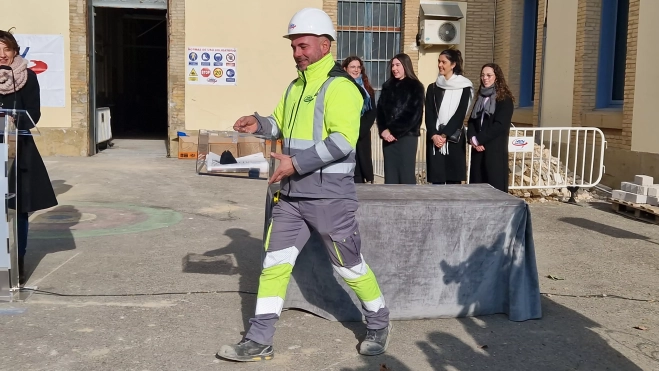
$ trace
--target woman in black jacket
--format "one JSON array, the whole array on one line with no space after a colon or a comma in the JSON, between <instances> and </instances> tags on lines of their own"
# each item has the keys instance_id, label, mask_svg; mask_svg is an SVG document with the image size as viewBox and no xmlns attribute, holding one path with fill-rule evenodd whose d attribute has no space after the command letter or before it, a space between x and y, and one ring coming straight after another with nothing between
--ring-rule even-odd
<instances>
[{"instance_id":1,"label":"woman in black jacket","mask_svg":"<svg viewBox=\"0 0 659 371\"><path fill-rule=\"evenodd\" d=\"M484 65L481 71L481 83L478 93L477 99L468 122L468 136L471 146L471 160L470 183L487 183L504 192L508 191L509 172L508 159L508 143L510 127L514 108L514 98L507 85L501 69L497 64L489 63Z\"/></svg>"},{"instance_id":2,"label":"woman in black jacket","mask_svg":"<svg viewBox=\"0 0 659 371\"><path fill-rule=\"evenodd\" d=\"M429 85L427 89L425 105L425 120L427 132L426 160L427 164L427 182L435 184L459 184L466 179L466 142L463 123L470 105L473 94L473 83L463 75L463 60L460 50L446 49L440 55L438 61L439 76L436 82Z\"/></svg>"},{"instance_id":3,"label":"woman in black jacket","mask_svg":"<svg viewBox=\"0 0 659 371\"><path fill-rule=\"evenodd\" d=\"M377 121L378 129L383 140L383 147L385 184L416 184L415 163L423 111L424 97L424 89L414 72L410 58L407 54L401 53L392 58L390 62L391 69L389 79L384 83L377 107Z\"/></svg>"},{"instance_id":4,"label":"woman in black jacket","mask_svg":"<svg viewBox=\"0 0 659 371\"><path fill-rule=\"evenodd\" d=\"M350 56L343 61L342 67L355 81L365 93L365 97L360 124L360 128L358 140L356 146L356 165L354 175L354 179L355 183L373 183L374 179L374 174L372 158L371 128L375 120L376 115L375 104L375 95L363 65L363 61L358 57L354 56Z\"/></svg>"},{"instance_id":5,"label":"woman in black jacket","mask_svg":"<svg viewBox=\"0 0 659 371\"><path fill-rule=\"evenodd\" d=\"M24 260L27 245L29 213L39 210L49 208L57 205L57 200L46 169L33 138L28 135L18 137L17 146L18 159L13 164L10 176L9 193L17 192L17 199L12 199L8 202L9 207L17 210L17 237L19 268L19 284L25 284ZM28 62L20 56L20 49L14 37L10 32L0 31L0 66L9 66L12 70L0 70L0 108L7 109L14 108L27 111L36 125L41 116L40 107L40 89L36 74L27 68ZM33 126L31 122L21 118L18 122L18 130L30 130ZM16 182L18 191L13 187Z\"/></svg>"}]
</instances>

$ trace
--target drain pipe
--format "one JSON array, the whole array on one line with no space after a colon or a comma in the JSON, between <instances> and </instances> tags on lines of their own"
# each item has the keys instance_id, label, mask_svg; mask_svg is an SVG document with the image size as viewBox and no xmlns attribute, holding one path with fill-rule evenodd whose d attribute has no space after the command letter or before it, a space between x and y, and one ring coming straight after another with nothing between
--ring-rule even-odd
<instances>
[{"instance_id":1,"label":"drain pipe","mask_svg":"<svg viewBox=\"0 0 659 371\"><path fill-rule=\"evenodd\" d=\"M494 12L493 23L492 44L492 63L496 62L495 61L495 45L496 31L496 27L497 19L496 21L497 15L496 17L497 11L497 0L495 0L494 3ZM479 73L480 75L480 70Z\"/></svg>"},{"instance_id":2,"label":"drain pipe","mask_svg":"<svg viewBox=\"0 0 659 371\"><path fill-rule=\"evenodd\" d=\"M543 89L545 72L544 65L545 67L546 51L547 29L548 10L548 6L549 0L545 0L544 20L543 25L543 38L541 56L541 69L539 89L538 96L539 94L538 103L538 126L542 126L542 111L543 93Z\"/></svg>"}]
</instances>

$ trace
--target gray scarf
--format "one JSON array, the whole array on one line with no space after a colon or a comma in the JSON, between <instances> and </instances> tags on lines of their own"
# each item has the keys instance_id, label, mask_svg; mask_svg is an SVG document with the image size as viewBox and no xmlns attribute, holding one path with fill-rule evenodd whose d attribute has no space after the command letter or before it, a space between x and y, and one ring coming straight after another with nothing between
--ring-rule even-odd
<instances>
[{"instance_id":1,"label":"gray scarf","mask_svg":"<svg viewBox=\"0 0 659 371\"><path fill-rule=\"evenodd\" d=\"M496 107L496 97L497 97L495 85L493 85L488 88L484 87L480 87L479 95L472 111L471 118L476 118L480 117L482 112L489 115L493 115L495 111ZM485 104L485 99L489 97L490 98Z\"/></svg>"}]
</instances>

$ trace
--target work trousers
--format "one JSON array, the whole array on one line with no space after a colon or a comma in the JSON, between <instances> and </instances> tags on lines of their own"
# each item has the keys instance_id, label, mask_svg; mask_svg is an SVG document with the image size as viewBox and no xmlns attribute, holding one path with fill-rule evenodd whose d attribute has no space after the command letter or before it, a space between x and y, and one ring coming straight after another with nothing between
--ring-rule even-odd
<instances>
[{"instance_id":1,"label":"work trousers","mask_svg":"<svg viewBox=\"0 0 659 371\"><path fill-rule=\"evenodd\" d=\"M405 135L393 142L389 142L383 141L384 177L385 184L416 184L416 156L418 144L418 137L410 135Z\"/></svg>"},{"instance_id":2,"label":"work trousers","mask_svg":"<svg viewBox=\"0 0 659 371\"><path fill-rule=\"evenodd\" d=\"M364 260L360 252L361 242L358 224L355 216L358 206L358 201L346 199L307 199L283 197L274 207L272 220L267 233L264 245L266 252L259 284L255 317L249 320L251 325L245 337L260 344L272 345L276 322L279 318L283 306L290 277L297 257L311 236L311 230L316 230L320 235L329 254L333 268L355 292L361 302L368 329L381 329L387 327L389 322L389 312L374 274Z\"/></svg>"}]
</instances>

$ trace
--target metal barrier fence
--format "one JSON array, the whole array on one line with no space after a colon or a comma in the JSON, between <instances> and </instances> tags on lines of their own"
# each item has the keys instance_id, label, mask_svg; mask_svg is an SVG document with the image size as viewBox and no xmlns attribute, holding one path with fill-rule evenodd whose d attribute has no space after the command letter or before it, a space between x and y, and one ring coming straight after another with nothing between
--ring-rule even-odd
<instances>
[{"instance_id":1,"label":"metal barrier fence","mask_svg":"<svg viewBox=\"0 0 659 371\"><path fill-rule=\"evenodd\" d=\"M509 157L512 162L510 169L510 189L540 189L555 188L592 187L598 184L601 180L605 171L604 160L604 153L607 143L601 129L589 127L546 127L544 128L513 128L510 133L509 150Z\"/></svg>"},{"instance_id":2,"label":"metal barrier fence","mask_svg":"<svg viewBox=\"0 0 659 371\"><path fill-rule=\"evenodd\" d=\"M605 171L604 160L604 151L607 143L601 129L586 127L553 127L551 128L511 128L509 144L510 183L509 189L529 190L534 189L593 187L600 182ZM384 177L384 164L382 150L382 140L375 125L371 129L372 141L372 154L375 176ZM416 170L417 178L421 184L426 181L426 132L422 127L417 153ZM469 182L470 160L471 150L467 147L467 183Z\"/></svg>"}]
</instances>

